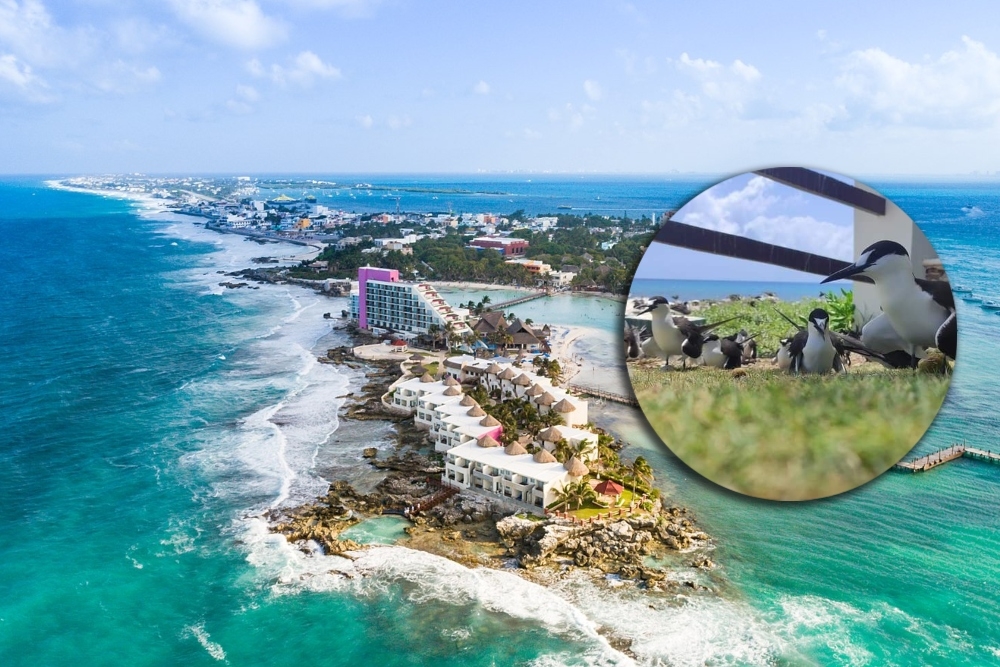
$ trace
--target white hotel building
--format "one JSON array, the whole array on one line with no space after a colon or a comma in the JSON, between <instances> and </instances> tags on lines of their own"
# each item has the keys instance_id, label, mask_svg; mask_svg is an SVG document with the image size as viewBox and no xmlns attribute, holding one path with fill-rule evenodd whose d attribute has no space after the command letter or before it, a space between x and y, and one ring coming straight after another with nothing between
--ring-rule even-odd
<instances>
[{"instance_id":1,"label":"white hotel building","mask_svg":"<svg viewBox=\"0 0 1000 667\"><path fill-rule=\"evenodd\" d=\"M415 423L428 431L436 450L445 454L444 483L517 502L538 513L555 501L557 491L567 484L589 473L584 461L572 458L564 464L557 461L552 453L560 440L565 439L572 447L587 439L594 447L585 457L590 461L596 454L597 434L580 427L587 423L587 403L552 385L548 379L510 364L461 356L444 361L445 375L441 381L428 376L410 378L396 385L391 400L393 407L414 413ZM499 388L504 397L523 397L532 402L543 415L552 410L562 415L565 425L545 429L530 443L516 442L505 447L498 444L503 430L501 423L488 414L461 387L479 384L489 389ZM534 454L528 453L525 444L534 444L537 450Z\"/></svg>"},{"instance_id":2,"label":"white hotel building","mask_svg":"<svg viewBox=\"0 0 1000 667\"><path fill-rule=\"evenodd\" d=\"M351 294L351 317L357 320L360 328L378 333L390 330L399 333L405 337L428 332L431 325L436 325L443 330L450 326L455 333L462 335L471 333L471 329L460 314L429 284L404 282L400 281L398 271L365 266L358 269L358 294Z\"/></svg>"}]
</instances>

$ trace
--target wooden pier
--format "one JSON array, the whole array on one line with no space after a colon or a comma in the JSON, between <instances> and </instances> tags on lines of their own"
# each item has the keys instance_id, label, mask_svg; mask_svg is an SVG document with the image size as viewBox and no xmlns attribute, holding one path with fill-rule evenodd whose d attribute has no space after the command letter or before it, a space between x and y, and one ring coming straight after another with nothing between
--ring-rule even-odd
<instances>
[{"instance_id":1,"label":"wooden pier","mask_svg":"<svg viewBox=\"0 0 1000 667\"><path fill-rule=\"evenodd\" d=\"M550 290L546 290L530 294L506 301L494 304L489 304L489 310L501 310L537 299L551 295Z\"/></svg>"},{"instance_id":2,"label":"wooden pier","mask_svg":"<svg viewBox=\"0 0 1000 667\"><path fill-rule=\"evenodd\" d=\"M637 407L639 406L638 400L631 394L621 394L581 384L570 383L567 388L592 397Z\"/></svg>"},{"instance_id":3,"label":"wooden pier","mask_svg":"<svg viewBox=\"0 0 1000 667\"><path fill-rule=\"evenodd\" d=\"M894 469L913 473L926 471L960 458L966 458L982 460L993 463L1000 463L1000 452L969 447L964 444L956 444L911 461L901 461L895 465Z\"/></svg>"}]
</instances>

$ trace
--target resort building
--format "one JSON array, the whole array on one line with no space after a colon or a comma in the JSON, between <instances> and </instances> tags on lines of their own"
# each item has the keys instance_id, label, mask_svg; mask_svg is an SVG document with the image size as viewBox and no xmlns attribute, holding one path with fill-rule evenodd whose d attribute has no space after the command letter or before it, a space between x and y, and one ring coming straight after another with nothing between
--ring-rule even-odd
<instances>
[{"instance_id":1,"label":"resort building","mask_svg":"<svg viewBox=\"0 0 1000 667\"><path fill-rule=\"evenodd\" d=\"M430 284L399 281L399 271L366 266L358 269L358 293L351 296L351 314L358 322L359 328L379 333L390 331L414 334L427 333L432 325L436 325L442 330L449 329L460 335L470 334L471 330L460 314L447 303Z\"/></svg>"},{"instance_id":2,"label":"resort building","mask_svg":"<svg viewBox=\"0 0 1000 667\"><path fill-rule=\"evenodd\" d=\"M393 407L412 413L417 426L426 430L437 451L445 454L444 483L521 503L535 513L555 502L557 490L589 473L585 463L596 456L597 434L583 427L587 422L587 402L553 385L548 379L507 361L485 360L463 355L445 360L443 378L437 381L427 373L398 382L391 394ZM514 397L523 398L535 405L540 414L558 412L565 424L544 429L533 438L526 436L504 447L500 445L503 434L503 425L483 409L462 387L480 386L509 400ZM578 452L561 464L553 454L559 447Z\"/></svg>"},{"instance_id":3,"label":"resort building","mask_svg":"<svg viewBox=\"0 0 1000 667\"><path fill-rule=\"evenodd\" d=\"M522 266L530 273L540 275L548 275L552 270L551 265L537 260L528 259L521 257L506 260L506 263L511 264L516 264Z\"/></svg>"},{"instance_id":4,"label":"resort building","mask_svg":"<svg viewBox=\"0 0 1000 667\"><path fill-rule=\"evenodd\" d=\"M482 249L494 249L501 253L504 257L518 257L524 255L529 246L528 241L524 239L507 237L476 237L470 244L471 247Z\"/></svg>"}]
</instances>

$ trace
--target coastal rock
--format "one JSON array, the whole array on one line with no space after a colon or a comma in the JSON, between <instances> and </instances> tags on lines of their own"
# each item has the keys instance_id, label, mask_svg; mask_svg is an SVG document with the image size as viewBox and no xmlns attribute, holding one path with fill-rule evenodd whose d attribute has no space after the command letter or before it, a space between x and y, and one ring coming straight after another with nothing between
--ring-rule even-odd
<instances>
[{"instance_id":1,"label":"coastal rock","mask_svg":"<svg viewBox=\"0 0 1000 667\"><path fill-rule=\"evenodd\" d=\"M496 523L496 529L506 546L511 547L518 541L522 540L534 531L538 523L512 515L502 519Z\"/></svg>"},{"instance_id":2,"label":"coastal rock","mask_svg":"<svg viewBox=\"0 0 1000 667\"><path fill-rule=\"evenodd\" d=\"M378 452L377 448L373 447L369 447L364 449L362 455L364 458L373 459L377 457Z\"/></svg>"}]
</instances>

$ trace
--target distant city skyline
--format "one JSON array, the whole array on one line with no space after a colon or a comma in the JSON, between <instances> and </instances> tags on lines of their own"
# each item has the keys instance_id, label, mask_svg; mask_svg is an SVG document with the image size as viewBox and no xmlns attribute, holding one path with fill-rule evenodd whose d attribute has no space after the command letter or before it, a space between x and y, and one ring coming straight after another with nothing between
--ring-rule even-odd
<instances>
[{"instance_id":1,"label":"distant city skyline","mask_svg":"<svg viewBox=\"0 0 1000 667\"><path fill-rule=\"evenodd\" d=\"M832 11L788 2L702 6L602 1L579 3L436 3L433 10L412 0L61 0L0 0L0 173L473 173L732 174L772 165L803 165L858 176L1000 174L1000 24L991 20L996 7L985 1L948 5L920 1L900 8L848 0Z\"/></svg>"}]
</instances>

